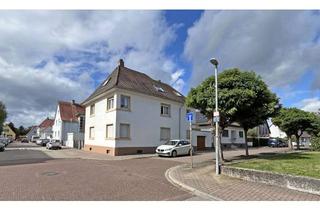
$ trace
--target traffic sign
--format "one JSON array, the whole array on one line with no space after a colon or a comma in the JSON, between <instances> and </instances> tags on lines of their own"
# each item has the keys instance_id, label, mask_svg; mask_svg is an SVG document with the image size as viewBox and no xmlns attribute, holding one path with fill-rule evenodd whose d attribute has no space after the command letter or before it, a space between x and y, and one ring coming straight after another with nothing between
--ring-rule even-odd
<instances>
[{"instance_id":1,"label":"traffic sign","mask_svg":"<svg viewBox=\"0 0 320 210\"><path fill-rule=\"evenodd\" d=\"M219 112L217 111L214 112L214 117L218 117L219 116Z\"/></svg>"},{"instance_id":2,"label":"traffic sign","mask_svg":"<svg viewBox=\"0 0 320 210\"><path fill-rule=\"evenodd\" d=\"M220 121L220 117L219 116L215 116L213 119L214 122L219 122Z\"/></svg>"},{"instance_id":3,"label":"traffic sign","mask_svg":"<svg viewBox=\"0 0 320 210\"><path fill-rule=\"evenodd\" d=\"M193 119L193 115L190 111L190 113L187 113L186 118L187 116L187 121L191 122Z\"/></svg>"}]
</instances>

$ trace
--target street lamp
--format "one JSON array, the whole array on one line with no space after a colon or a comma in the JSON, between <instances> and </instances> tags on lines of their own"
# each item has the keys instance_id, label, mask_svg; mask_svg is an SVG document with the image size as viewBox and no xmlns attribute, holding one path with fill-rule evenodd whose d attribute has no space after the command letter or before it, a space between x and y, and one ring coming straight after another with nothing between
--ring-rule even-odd
<instances>
[{"instance_id":1,"label":"street lamp","mask_svg":"<svg viewBox=\"0 0 320 210\"><path fill-rule=\"evenodd\" d=\"M218 83L217 76L218 78L217 71L218 63L217 59L213 58L211 58L210 61L214 66L215 67L214 72L215 70L215 111L213 114L213 119L215 122L215 147L216 165L216 175L219 175L220 173L219 160L219 149L220 145L218 140L219 136L218 128L220 127L218 126L219 120L218 103Z\"/></svg>"}]
</instances>

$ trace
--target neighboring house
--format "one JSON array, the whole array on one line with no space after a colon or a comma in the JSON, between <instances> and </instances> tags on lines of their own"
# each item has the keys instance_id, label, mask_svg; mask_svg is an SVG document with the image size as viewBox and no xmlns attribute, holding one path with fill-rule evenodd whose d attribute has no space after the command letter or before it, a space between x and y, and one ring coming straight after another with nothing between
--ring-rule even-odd
<instances>
[{"instance_id":1,"label":"neighboring house","mask_svg":"<svg viewBox=\"0 0 320 210\"><path fill-rule=\"evenodd\" d=\"M212 128L211 121L209 120L202 114L197 110L189 110L193 113L192 130L192 141L194 146L196 146L197 150L201 150L208 149L212 148L215 142L213 142L214 138L212 138L212 131L216 132ZM244 135L244 129L237 123L233 123L225 129L222 133L221 140L222 146L230 148L231 147L241 147L245 144ZM187 131L187 139L190 139L190 128Z\"/></svg>"},{"instance_id":2,"label":"neighboring house","mask_svg":"<svg viewBox=\"0 0 320 210\"><path fill-rule=\"evenodd\" d=\"M11 139L16 139L16 137L17 137L15 132L13 130L8 124L4 124L3 127L2 134L0 134L4 137L13 138Z\"/></svg>"},{"instance_id":3,"label":"neighboring house","mask_svg":"<svg viewBox=\"0 0 320 210\"><path fill-rule=\"evenodd\" d=\"M84 132L85 116L84 118L85 111L84 107L83 107L79 104L75 103L74 99L72 102L59 101L58 103L54 121L53 130L53 138L57 140L60 140L63 145L73 147L73 141L83 141L84 137ZM69 137L69 141L67 136L71 136L72 134L72 138Z\"/></svg>"},{"instance_id":4,"label":"neighboring house","mask_svg":"<svg viewBox=\"0 0 320 210\"><path fill-rule=\"evenodd\" d=\"M186 109L184 105L185 97L172 87L158 80L154 80L145 74L125 67L122 58L115 70L102 83L82 104L85 108L86 112L85 135L85 143L84 150L89 151L113 155L121 155L143 153L154 153L156 147L164 143L170 139L178 139L186 137L187 123L185 117L186 113Z\"/></svg>"},{"instance_id":5,"label":"neighboring house","mask_svg":"<svg viewBox=\"0 0 320 210\"><path fill-rule=\"evenodd\" d=\"M302 146L309 147L311 143L311 136L312 135L308 134L308 132L303 132L301 136L300 137L299 141Z\"/></svg>"},{"instance_id":6,"label":"neighboring house","mask_svg":"<svg viewBox=\"0 0 320 210\"><path fill-rule=\"evenodd\" d=\"M37 129L37 133L36 136L38 136L42 139L51 139L52 137L52 128L54 121L55 120L51 119L48 118L46 119L39 125Z\"/></svg>"},{"instance_id":7,"label":"neighboring house","mask_svg":"<svg viewBox=\"0 0 320 210\"><path fill-rule=\"evenodd\" d=\"M269 125L270 134L270 138L286 138L287 136L279 127L273 124L271 119L270 117L267 121L268 127Z\"/></svg>"},{"instance_id":8,"label":"neighboring house","mask_svg":"<svg viewBox=\"0 0 320 210\"><path fill-rule=\"evenodd\" d=\"M28 133L26 134L26 138L30 141L31 141L33 136L37 136L37 132L38 126L32 126Z\"/></svg>"}]
</instances>

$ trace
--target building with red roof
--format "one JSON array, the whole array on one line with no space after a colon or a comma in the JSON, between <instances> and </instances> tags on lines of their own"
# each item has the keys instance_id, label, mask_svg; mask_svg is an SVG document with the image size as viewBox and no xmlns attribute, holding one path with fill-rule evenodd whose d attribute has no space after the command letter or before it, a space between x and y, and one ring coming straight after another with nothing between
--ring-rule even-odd
<instances>
[{"instance_id":1,"label":"building with red roof","mask_svg":"<svg viewBox=\"0 0 320 210\"><path fill-rule=\"evenodd\" d=\"M41 122L37 129L37 135L40 136L41 139L52 139L52 129L54 122L54 120L52 119L47 118Z\"/></svg>"},{"instance_id":2,"label":"building with red roof","mask_svg":"<svg viewBox=\"0 0 320 210\"><path fill-rule=\"evenodd\" d=\"M83 140L84 126L84 119L85 111L84 107L77 103L74 100L70 102L63 101L59 101L58 103L56 112L53 127L53 138L61 141L62 144L66 146L74 147L74 140ZM68 136L73 136L73 140L71 139L70 138L68 142Z\"/></svg>"}]
</instances>

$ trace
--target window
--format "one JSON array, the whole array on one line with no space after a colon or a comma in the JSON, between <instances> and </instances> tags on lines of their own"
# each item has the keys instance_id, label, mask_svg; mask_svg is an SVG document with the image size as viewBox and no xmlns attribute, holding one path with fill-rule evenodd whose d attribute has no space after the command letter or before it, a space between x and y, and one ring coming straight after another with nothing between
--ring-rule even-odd
<instances>
[{"instance_id":1,"label":"window","mask_svg":"<svg viewBox=\"0 0 320 210\"><path fill-rule=\"evenodd\" d=\"M114 107L114 97L111 97L107 99L107 110L113 109Z\"/></svg>"},{"instance_id":2,"label":"window","mask_svg":"<svg viewBox=\"0 0 320 210\"><path fill-rule=\"evenodd\" d=\"M109 82L111 78L109 78L103 83L103 87L104 86Z\"/></svg>"},{"instance_id":3,"label":"window","mask_svg":"<svg viewBox=\"0 0 320 210\"><path fill-rule=\"evenodd\" d=\"M130 97L128 96L121 95L120 103L120 107L125 109L129 109L130 107Z\"/></svg>"},{"instance_id":4,"label":"window","mask_svg":"<svg viewBox=\"0 0 320 210\"><path fill-rule=\"evenodd\" d=\"M190 129L186 130L186 139L190 139L190 130L188 130Z\"/></svg>"},{"instance_id":5,"label":"window","mask_svg":"<svg viewBox=\"0 0 320 210\"><path fill-rule=\"evenodd\" d=\"M106 138L113 138L114 136L114 128L113 124L109 124L107 125L106 126Z\"/></svg>"},{"instance_id":6,"label":"window","mask_svg":"<svg viewBox=\"0 0 320 210\"><path fill-rule=\"evenodd\" d=\"M243 138L243 131L239 131L239 137L242 138Z\"/></svg>"},{"instance_id":7,"label":"window","mask_svg":"<svg viewBox=\"0 0 320 210\"><path fill-rule=\"evenodd\" d=\"M130 136L130 125L128 124L122 124L121 122L120 127L120 138L129 138Z\"/></svg>"},{"instance_id":8,"label":"window","mask_svg":"<svg viewBox=\"0 0 320 210\"><path fill-rule=\"evenodd\" d=\"M79 122L80 126L79 124L79 130L80 132L84 132L84 116L80 116L80 124Z\"/></svg>"},{"instance_id":9,"label":"window","mask_svg":"<svg viewBox=\"0 0 320 210\"><path fill-rule=\"evenodd\" d=\"M90 127L89 130L89 139L94 139L95 135L94 137L94 127Z\"/></svg>"},{"instance_id":10,"label":"window","mask_svg":"<svg viewBox=\"0 0 320 210\"><path fill-rule=\"evenodd\" d=\"M95 113L95 104L94 104L90 106L90 115L94 115Z\"/></svg>"},{"instance_id":11,"label":"window","mask_svg":"<svg viewBox=\"0 0 320 210\"><path fill-rule=\"evenodd\" d=\"M164 116L170 116L170 105L165 104L161 104L161 115Z\"/></svg>"},{"instance_id":12,"label":"window","mask_svg":"<svg viewBox=\"0 0 320 210\"><path fill-rule=\"evenodd\" d=\"M163 88L158 86L154 85L154 88L159 92L165 92Z\"/></svg>"},{"instance_id":13,"label":"window","mask_svg":"<svg viewBox=\"0 0 320 210\"><path fill-rule=\"evenodd\" d=\"M160 128L160 139L161 141L164 140L162 141L166 140L164 141L170 140L170 135L171 137L170 132L171 134L170 128Z\"/></svg>"},{"instance_id":14,"label":"window","mask_svg":"<svg viewBox=\"0 0 320 210\"><path fill-rule=\"evenodd\" d=\"M229 133L228 130L223 130L222 137L229 137Z\"/></svg>"}]
</instances>

